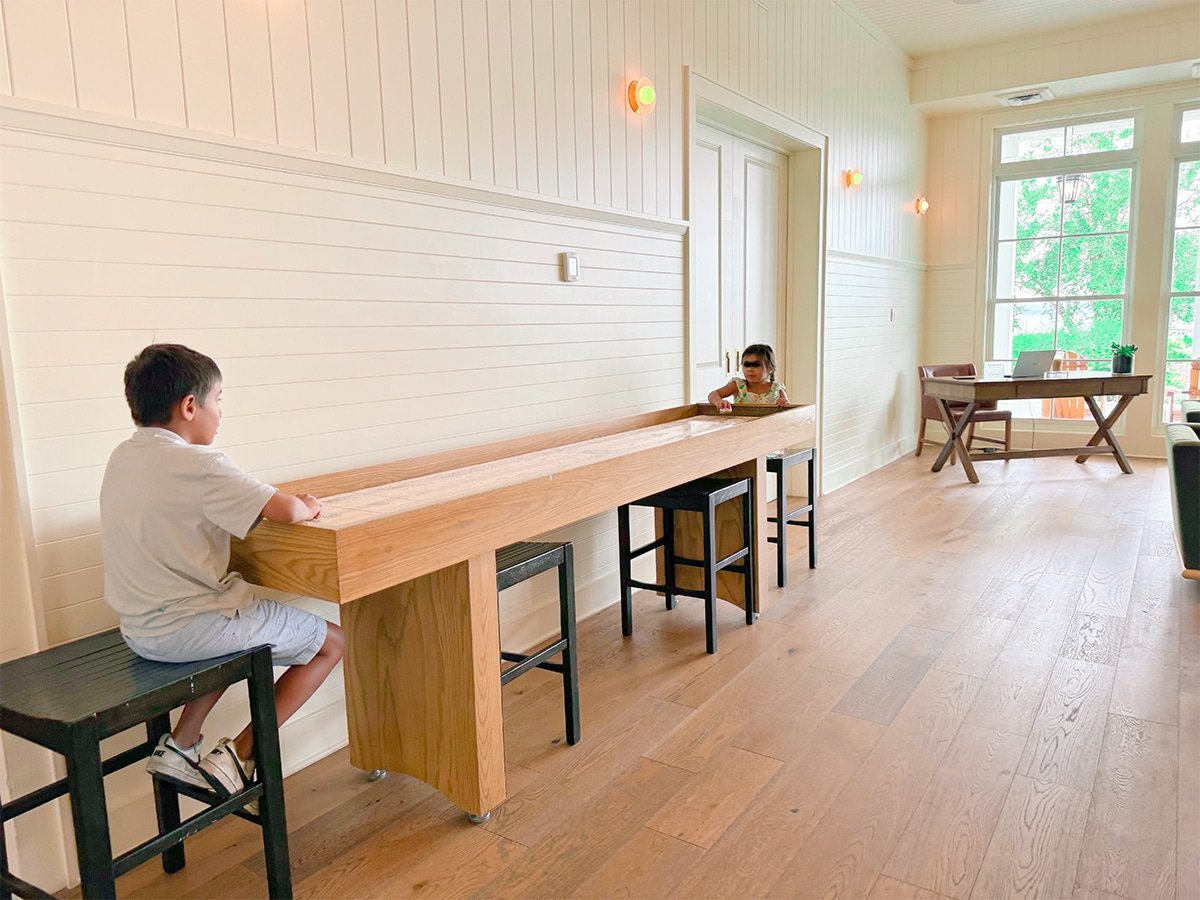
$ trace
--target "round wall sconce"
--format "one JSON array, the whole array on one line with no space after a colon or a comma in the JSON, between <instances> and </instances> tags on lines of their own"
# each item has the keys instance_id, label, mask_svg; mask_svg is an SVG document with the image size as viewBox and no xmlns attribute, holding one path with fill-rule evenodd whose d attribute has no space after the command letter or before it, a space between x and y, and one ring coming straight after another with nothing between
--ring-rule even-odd
<instances>
[{"instance_id":1,"label":"round wall sconce","mask_svg":"<svg viewBox=\"0 0 1200 900\"><path fill-rule=\"evenodd\" d=\"M930 205L926 197L920 195L915 202L915 210L917 215L926 215Z\"/></svg>"},{"instance_id":2,"label":"round wall sconce","mask_svg":"<svg viewBox=\"0 0 1200 900\"><path fill-rule=\"evenodd\" d=\"M657 96L655 86L648 77L642 77L634 81L630 82L628 90L628 100L631 108L635 114L642 115L650 113L654 108Z\"/></svg>"},{"instance_id":3,"label":"round wall sconce","mask_svg":"<svg viewBox=\"0 0 1200 900\"><path fill-rule=\"evenodd\" d=\"M855 190L859 188L863 181L863 175L859 169L850 169L845 172L845 187L850 190Z\"/></svg>"}]
</instances>

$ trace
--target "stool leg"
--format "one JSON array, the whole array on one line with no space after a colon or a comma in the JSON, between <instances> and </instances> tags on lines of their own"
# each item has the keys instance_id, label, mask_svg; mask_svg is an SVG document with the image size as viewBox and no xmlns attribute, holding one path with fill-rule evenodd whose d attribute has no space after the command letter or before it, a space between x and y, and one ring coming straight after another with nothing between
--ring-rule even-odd
<instances>
[{"instance_id":1,"label":"stool leg","mask_svg":"<svg viewBox=\"0 0 1200 900\"><path fill-rule=\"evenodd\" d=\"M717 646L716 621L716 584L717 574L715 565L718 560L717 556L716 539L714 524L715 520L715 506L710 498L703 520L704 561L704 593L706 628L706 648L708 653L712 654L716 652Z\"/></svg>"},{"instance_id":2,"label":"stool leg","mask_svg":"<svg viewBox=\"0 0 1200 900\"><path fill-rule=\"evenodd\" d=\"M621 601L622 634L627 637L632 635L633 627L633 620L630 553L631 551L629 506L625 505L618 508L619 562Z\"/></svg>"},{"instance_id":3,"label":"stool leg","mask_svg":"<svg viewBox=\"0 0 1200 900\"><path fill-rule=\"evenodd\" d=\"M268 646L253 651L251 662L251 675L248 683L257 777L264 789L259 805L259 813L263 835L265 863L269 895L273 898L290 898L292 894L289 848L284 803L278 729L276 714L271 651Z\"/></svg>"},{"instance_id":4,"label":"stool leg","mask_svg":"<svg viewBox=\"0 0 1200 900\"><path fill-rule=\"evenodd\" d=\"M675 595L675 547L674 532L675 524L674 509L663 509L663 525L665 542L664 547L664 558L665 606L667 610L673 610L677 604L677 599Z\"/></svg>"},{"instance_id":5,"label":"stool leg","mask_svg":"<svg viewBox=\"0 0 1200 900\"><path fill-rule=\"evenodd\" d=\"M174 785L164 779L152 778L157 820L160 835L171 831L180 825L181 819L179 806L178 791ZM186 864L184 845L182 841L164 852L161 857L164 872L171 873L181 870ZM163 735L171 731L169 714L165 713L150 720L146 724L147 735L150 743L155 746Z\"/></svg>"},{"instance_id":6,"label":"stool leg","mask_svg":"<svg viewBox=\"0 0 1200 900\"><path fill-rule=\"evenodd\" d=\"M777 489L777 516L778 520L777 529L777 586L785 588L787 581L787 557L786 550L787 528L787 517L786 476L785 467L781 464L780 471L776 473Z\"/></svg>"},{"instance_id":7,"label":"stool leg","mask_svg":"<svg viewBox=\"0 0 1200 900\"><path fill-rule=\"evenodd\" d=\"M6 838L6 834L3 817L0 814L0 875L8 877L10 874ZM13 894L6 885L4 880L0 878L0 900L11 900ZM3 809L3 804L0 800L0 813Z\"/></svg>"},{"instance_id":8,"label":"stool leg","mask_svg":"<svg viewBox=\"0 0 1200 900\"><path fill-rule=\"evenodd\" d=\"M68 791L70 798L83 898L115 898L115 881L112 862L113 858L103 781L103 773L99 747L99 737L93 722L72 727L68 736L66 752Z\"/></svg>"},{"instance_id":9,"label":"stool leg","mask_svg":"<svg viewBox=\"0 0 1200 900\"><path fill-rule=\"evenodd\" d=\"M575 593L573 566L573 547L568 543L564 548L564 561L559 567L561 634L567 645L562 653L564 692L564 706L567 742L573 746L581 737L579 701Z\"/></svg>"},{"instance_id":10,"label":"stool leg","mask_svg":"<svg viewBox=\"0 0 1200 900\"><path fill-rule=\"evenodd\" d=\"M816 450L808 461L807 476L808 504L810 508L808 515L809 569L816 569L816 514L817 502L815 484Z\"/></svg>"},{"instance_id":11,"label":"stool leg","mask_svg":"<svg viewBox=\"0 0 1200 900\"><path fill-rule=\"evenodd\" d=\"M744 604L747 624L752 625L756 618L755 585L755 541L753 507L753 489L741 497L742 502L743 536L746 543L747 555L744 559ZM786 525L781 525L780 530L781 534L785 529Z\"/></svg>"}]
</instances>

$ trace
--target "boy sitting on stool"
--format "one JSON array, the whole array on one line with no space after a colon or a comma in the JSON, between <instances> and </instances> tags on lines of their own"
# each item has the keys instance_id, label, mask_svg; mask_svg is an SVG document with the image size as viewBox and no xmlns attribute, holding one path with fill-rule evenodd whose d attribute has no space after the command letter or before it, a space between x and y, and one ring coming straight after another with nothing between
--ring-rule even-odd
<instances>
[{"instance_id":1,"label":"boy sitting on stool","mask_svg":"<svg viewBox=\"0 0 1200 900\"><path fill-rule=\"evenodd\" d=\"M344 654L344 631L323 618L287 605L255 597L253 586L228 569L231 534L243 539L261 517L276 523L295 523L320 518L321 504L310 495L289 496L238 469L225 455L210 448L221 421L222 374L213 359L181 345L155 344L144 348L124 369L125 395L138 430L112 452L104 475L100 498L106 600L119 615L123 640L140 656L161 662L191 662L270 644L275 665L290 666L275 685L277 719L281 726L318 688ZM218 691L187 703L172 733L163 736L146 765L152 775L215 791L222 799L248 785L254 776L253 737L249 724L235 739L223 738L201 759L201 725L223 692Z\"/></svg>"}]
</instances>

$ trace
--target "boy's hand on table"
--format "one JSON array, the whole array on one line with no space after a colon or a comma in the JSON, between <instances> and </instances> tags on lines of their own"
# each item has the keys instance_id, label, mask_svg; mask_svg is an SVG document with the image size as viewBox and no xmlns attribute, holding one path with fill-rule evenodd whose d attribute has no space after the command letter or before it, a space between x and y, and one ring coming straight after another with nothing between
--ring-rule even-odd
<instances>
[{"instance_id":1,"label":"boy's hand on table","mask_svg":"<svg viewBox=\"0 0 1200 900\"><path fill-rule=\"evenodd\" d=\"M306 493L302 493L297 495L310 512L310 520L316 520L320 518L322 511L322 505L313 495Z\"/></svg>"}]
</instances>

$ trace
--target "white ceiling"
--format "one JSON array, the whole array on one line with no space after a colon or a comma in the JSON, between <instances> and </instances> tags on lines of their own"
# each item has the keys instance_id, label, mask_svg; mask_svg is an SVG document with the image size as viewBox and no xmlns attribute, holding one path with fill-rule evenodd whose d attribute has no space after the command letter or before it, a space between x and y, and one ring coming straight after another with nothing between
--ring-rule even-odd
<instances>
[{"instance_id":1,"label":"white ceiling","mask_svg":"<svg viewBox=\"0 0 1200 900\"><path fill-rule=\"evenodd\" d=\"M1180 6L1180 0L979 0L968 5L948 0L851 0L869 19L911 56L915 57L1030 35L1093 25L1142 13L1154 12Z\"/></svg>"}]
</instances>

